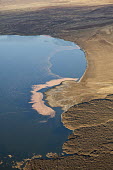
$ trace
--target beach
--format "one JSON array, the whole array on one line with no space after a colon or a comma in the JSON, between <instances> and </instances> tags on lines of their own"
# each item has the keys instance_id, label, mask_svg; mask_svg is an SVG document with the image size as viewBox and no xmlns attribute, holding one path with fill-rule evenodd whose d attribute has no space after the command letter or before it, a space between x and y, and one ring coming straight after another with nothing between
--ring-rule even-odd
<instances>
[{"instance_id":1,"label":"beach","mask_svg":"<svg viewBox=\"0 0 113 170\"><path fill-rule=\"evenodd\" d=\"M28 103L32 103L32 108L38 112L40 114L44 116L50 116L52 119L55 115L55 111L50 107L45 104L43 100L43 93L39 92L41 90L45 88L52 87L53 87L60 84L64 81L77 81L77 78L64 78L60 79L52 80L48 82L46 82L46 84L33 85L33 90L31 91L32 95L31 98L31 102Z\"/></svg>"}]
</instances>

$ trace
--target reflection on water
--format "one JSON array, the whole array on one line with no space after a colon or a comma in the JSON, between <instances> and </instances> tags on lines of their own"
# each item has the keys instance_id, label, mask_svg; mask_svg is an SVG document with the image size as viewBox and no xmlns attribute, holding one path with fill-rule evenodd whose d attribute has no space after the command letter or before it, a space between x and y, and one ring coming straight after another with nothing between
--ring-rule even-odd
<instances>
[{"instance_id":1,"label":"reflection on water","mask_svg":"<svg viewBox=\"0 0 113 170\"><path fill-rule=\"evenodd\" d=\"M54 79L63 78L80 78L85 71L86 63L85 59L83 59L84 53L74 43L66 41L60 39L56 39L49 36L10 36L0 36L0 158L2 161L6 157L7 159L20 160L24 158L30 157L34 154L32 153L44 155L48 152L53 152L62 153L62 145L67 138L71 131L67 129L62 125L60 116L62 112L61 108L52 108L56 111L56 116L50 120L48 116L42 116L32 109L32 104L29 103L31 98L31 92L33 85L46 84L46 82ZM9 159L8 155L12 155L13 157ZM82 68L79 60L80 59L82 63ZM71 69L67 67L70 64ZM77 65L76 63L80 63ZM69 60L68 55L70 58Z\"/></svg>"}]
</instances>

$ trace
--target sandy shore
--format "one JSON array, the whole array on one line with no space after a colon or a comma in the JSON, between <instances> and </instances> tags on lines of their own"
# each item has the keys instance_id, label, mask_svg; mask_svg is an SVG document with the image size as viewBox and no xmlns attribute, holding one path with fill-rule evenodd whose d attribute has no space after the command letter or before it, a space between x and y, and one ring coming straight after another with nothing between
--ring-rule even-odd
<instances>
[{"instance_id":1,"label":"sandy shore","mask_svg":"<svg viewBox=\"0 0 113 170\"><path fill-rule=\"evenodd\" d=\"M34 89L30 92L32 93L31 102L28 103L32 103L32 108L38 112L40 114L46 116L50 116L51 118L55 116L55 111L51 108L45 105L43 99L43 95L40 91L39 93L39 90L46 88L55 86L60 84L64 81L77 81L77 78L64 78L60 79L52 80L48 82L45 83L47 84L44 84L34 85L32 89Z\"/></svg>"},{"instance_id":2,"label":"sandy shore","mask_svg":"<svg viewBox=\"0 0 113 170\"><path fill-rule=\"evenodd\" d=\"M67 33L63 33L59 35L65 39L69 39L68 40L76 42L85 52L88 64L87 69L84 75L80 82L76 83L77 82L72 82L62 83L62 85L50 90L46 93L47 99L52 107L60 106L61 107L66 111L70 106L83 102L85 102L93 99L104 98L108 95L113 93L113 79L112 75L113 67L113 42L112 38L113 34L113 26L111 23L110 25L98 27L94 26L96 27L88 29L73 30ZM98 18L100 16L99 12L100 12L102 16L103 12L101 13L101 8L100 11L97 9L92 13L93 17L94 15ZM105 8L106 7L102 7L104 12ZM111 15L111 11L110 10L110 14L107 15ZM63 93L60 92L63 91Z\"/></svg>"}]
</instances>

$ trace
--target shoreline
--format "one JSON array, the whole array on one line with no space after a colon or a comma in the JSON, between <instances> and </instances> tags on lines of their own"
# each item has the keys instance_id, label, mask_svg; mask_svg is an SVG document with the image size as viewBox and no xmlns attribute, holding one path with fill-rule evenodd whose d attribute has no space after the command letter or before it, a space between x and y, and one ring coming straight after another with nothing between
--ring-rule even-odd
<instances>
[{"instance_id":1,"label":"shoreline","mask_svg":"<svg viewBox=\"0 0 113 170\"><path fill-rule=\"evenodd\" d=\"M46 100L48 100L49 105L53 107L58 106L62 107L65 112L68 108L65 106L69 103L65 103L63 106L61 103L62 99L66 100L67 96L68 97L70 96L66 93L70 93L71 98L73 95L73 99L75 102L77 98L77 102L72 103L72 105L76 104L96 98L105 98L107 95L112 94L112 77L107 71L109 68L104 69L104 65L103 64L105 63L100 57L99 62L97 60L92 59L93 55L92 56L90 55L89 57L89 51L91 51L88 46L88 50L87 51L87 46L92 43L91 41L93 41L93 46L95 42L96 43L100 45L100 44L104 46L106 45L104 43L98 42L98 37L97 40L95 39L96 35L95 34L94 40L88 40L86 46L81 40L77 41L79 40L74 41L82 48L85 54L87 62L87 67L85 72L81 79L77 83L79 84L67 83L61 83L63 84L59 86L46 92ZM101 75L100 75L97 77L95 77L95 71L96 67L94 66L95 62L95 60L98 64L98 70L100 66L99 64L100 60L102 63L102 70L104 72L103 76ZM62 89L65 93L66 94L60 97L60 93L58 92ZM101 53L99 54L102 55L106 55L106 47ZM70 92L69 87L70 86L71 86L74 92L74 94ZM112 46L110 47L111 46L107 47L110 48L110 52L108 52L112 54ZM106 91L101 92L102 90L100 89L106 89ZM75 90L79 91L77 95L75 92ZM86 95L83 96L83 92L81 95L82 90ZM54 105L54 103L58 103L58 105ZM100 31L99 30L101 36L101 29ZM98 28L97 30L97 35L98 33ZM99 71L99 75L101 72L101 71ZM107 77L105 74L105 73L108 75ZM103 78L98 78L101 76ZM105 36L108 36L106 33ZM94 46L97 48L97 45ZM111 61L112 63L112 59L111 57ZM102 48L104 48L103 47L99 47ZM109 60L108 58L108 60L107 63ZM107 66L106 64L105 67ZM80 84L80 89L79 87ZM69 38L68 40L70 40ZM86 93L85 91L86 89ZM79 98L78 96L79 94ZM61 102L60 100L61 98ZM96 54L96 51L95 52ZM104 53L105 51L105 54ZM71 99L70 100L71 102Z\"/></svg>"},{"instance_id":2,"label":"shoreline","mask_svg":"<svg viewBox=\"0 0 113 170\"><path fill-rule=\"evenodd\" d=\"M65 51L65 50L68 51L68 50L80 49L80 47L77 44L75 44L75 47L72 46L61 46L60 49L57 49L54 51L48 56L48 64L49 66L48 66L48 72L49 72L49 74L53 75L54 76L58 77L58 78L64 78L52 72L51 67L52 67L52 63L50 61L52 57L54 57L55 54L59 53L59 52ZM66 48L66 47L68 47ZM67 48L69 48L67 49ZM53 37L54 38L54 37Z\"/></svg>"},{"instance_id":3,"label":"shoreline","mask_svg":"<svg viewBox=\"0 0 113 170\"><path fill-rule=\"evenodd\" d=\"M58 77L58 79L54 79L49 81L44 84L33 85L32 88L33 90L31 91L32 95L31 98L31 102L28 103L32 103L32 108L38 112L40 114L46 116L50 116L51 118L55 117L55 112L51 107L44 105L45 101L43 101L43 93L39 92L41 90L45 88L58 86L59 85L63 82L68 81L76 81L77 83L78 79L79 78L65 78L61 77L58 75L52 72L51 67L52 67L52 63L50 61L53 56L54 58L54 55L58 53L66 50L66 51L78 49L80 50L80 47L78 45L74 44L76 46L68 46L70 45L64 46L60 46L60 49L56 48L56 50L50 53L48 57L48 70L49 74L53 75L57 77Z\"/></svg>"},{"instance_id":4,"label":"shoreline","mask_svg":"<svg viewBox=\"0 0 113 170\"><path fill-rule=\"evenodd\" d=\"M51 118L55 117L55 112L52 108L45 105L43 99L43 93L39 92L41 90L45 88L47 88L59 85L60 84L63 82L68 81L77 81L77 78L63 78L59 79L51 80L45 83L46 84L33 85L31 93L32 93L31 100L32 101L28 103L32 103L32 108L38 112L40 114L46 116L50 116Z\"/></svg>"}]
</instances>

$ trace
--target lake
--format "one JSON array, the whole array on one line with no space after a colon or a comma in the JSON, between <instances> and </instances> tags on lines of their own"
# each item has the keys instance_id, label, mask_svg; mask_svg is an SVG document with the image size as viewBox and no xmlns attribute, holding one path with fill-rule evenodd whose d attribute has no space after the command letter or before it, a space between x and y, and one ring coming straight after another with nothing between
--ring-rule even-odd
<instances>
[{"instance_id":1,"label":"lake","mask_svg":"<svg viewBox=\"0 0 113 170\"><path fill-rule=\"evenodd\" d=\"M61 108L50 108L43 100L43 96L42 92L46 91L47 89L59 84L63 79L71 79L75 82L76 78L80 79L84 72L86 68L86 61L84 52L73 42L65 41L61 39L53 38L49 36L44 35L38 36L25 36L9 35L0 36L0 160L3 160L5 165L7 162L11 163L12 160L20 161L26 158L30 158L34 155L40 154L44 157L49 152L55 152L61 155L62 151L62 145L66 140L71 131L64 127L61 121L61 113L63 112ZM48 112L43 109L46 105Z\"/></svg>"}]
</instances>

